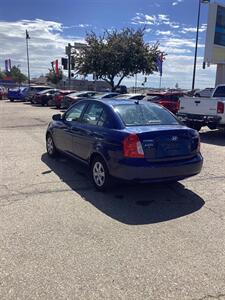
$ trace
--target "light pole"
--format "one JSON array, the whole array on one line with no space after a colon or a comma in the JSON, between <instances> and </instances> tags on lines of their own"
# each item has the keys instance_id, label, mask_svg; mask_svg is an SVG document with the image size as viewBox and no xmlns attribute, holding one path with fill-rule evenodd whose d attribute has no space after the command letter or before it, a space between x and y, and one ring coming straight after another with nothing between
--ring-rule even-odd
<instances>
[{"instance_id":1,"label":"light pole","mask_svg":"<svg viewBox=\"0 0 225 300\"><path fill-rule=\"evenodd\" d=\"M29 52L28 41L30 38L30 37L27 30L26 31L26 42L27 56L27 61L28 75L28 83L30 87L30 73L29 58Z\"/></svg>"},{"instance_id":2,"label":"light pole","mask_svg":"<svg viewBox=\"0 0 225 300\"><path fill-rule=\"evenodd\" d=\"M201 3L205 3L206 4L210 2L210 0L199 0L198 10L197 25L196 38L195 49L194 64L193 73L192 86L192 90L194 90L195 84L196 65L197 57L198 40L199 33L199 29L200 15Z\"/></svg>"}]
</instances>

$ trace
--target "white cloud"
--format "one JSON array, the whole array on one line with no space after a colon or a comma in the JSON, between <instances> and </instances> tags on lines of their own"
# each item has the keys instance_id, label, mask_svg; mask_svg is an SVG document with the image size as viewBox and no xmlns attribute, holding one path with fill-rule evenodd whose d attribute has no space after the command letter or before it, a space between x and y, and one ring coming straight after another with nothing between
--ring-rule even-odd
<instances>
[{"instance_id":1,"label":"white cloud","mask_svg":"<svg viewBox=\"0 0 225 300\"><path fill-rule=\"evenodd\" d=\"M156 35L163 35L170 36L174 34L170 31L171 30L166 31L158 30L156 31Z\"/></svg>"},{"instance_id":2,"label":"white cloud","mask_svg":"<svg viewBox=\"0 0 225 300\"><path fill-rule=\"evenodd\" d=\"M22 20L14 22L10 22L0 21L0 34L1 56L0 67L3 67L4 60L10 58L13 65L20 65L22 71L26 73L27 66L26 63L26 53L25 34L25 30L28 30L30 37L29 46L31 77L47 73L50 66L50 62L55 59L65 56L65 46L70 42L84 42L84 39L80 37L67 38L63 37L64 26L58 22L37 19L35 20Z\"/></svg>"},{"instance_id":3,"label":"white cloud","mask_svg":"<svg viewBox=\"0 0 225 300\"><path fill-rule=\"evenodd\" d=\"M180 32L180 33L184 33L185 34L189 32L194 33L196 33L197 29L196 27L183 27L181 31ZM203 32L206 31L207 27L207 24L202 24L199 29L199 32Z\"/></svg>"},{"instance_id":4,"label":"white cloud","mask_svg":"<svg viewBox=\"0 0 225 300\"><path fill-rule=\"evenodd\" d=\"M178 4L183 2L183 0L179 0L172 2L172 6L174 6L178 5Z\"/></svg>"},{"instance_id":5,"label":"white cloud","mask_svg":"<svg viewBox=\"0 0 225 300\"><path fill-rule=\"evenodd\" d=\"M168 15L162 14L155 15L151 15L140 13L136 13L136 16L131 19L131 23L134 25L153 25L157 26L162 25L166 25L172 28L179 28L180 26L177 22L171 21Z\"/></svg>"},{"instance_id":6,"label":"white cloud","mask_svg":"<svg viewBox=\"0 0 225 300\"><path fill-rule=\"evenodd\" d=\"M170 37L163 41L163 45L168 46L166 47L182 48L184 47L195 48L195 39L190 39L178 38L174 38ZM199 44L198 46L199 48L203 48L204 46L203 44Z\"/></svg>"}]
</instances>

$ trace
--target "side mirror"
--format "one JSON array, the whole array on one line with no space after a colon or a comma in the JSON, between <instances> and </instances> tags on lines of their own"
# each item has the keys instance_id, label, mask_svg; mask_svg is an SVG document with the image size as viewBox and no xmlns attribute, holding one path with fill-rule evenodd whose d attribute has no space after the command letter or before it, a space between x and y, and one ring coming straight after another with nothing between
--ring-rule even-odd
<instances>
[{"instance_id":1,"label":"side mirror","mask_svg":"<svg viewBox=\"0 0 225 300\"><path fill-rule=\"evenodd\" d=\"M54 121L58 121L62 120L62 118L61 114L56 114L52 116L52 118Z\"/></svg>"}]
</instances>

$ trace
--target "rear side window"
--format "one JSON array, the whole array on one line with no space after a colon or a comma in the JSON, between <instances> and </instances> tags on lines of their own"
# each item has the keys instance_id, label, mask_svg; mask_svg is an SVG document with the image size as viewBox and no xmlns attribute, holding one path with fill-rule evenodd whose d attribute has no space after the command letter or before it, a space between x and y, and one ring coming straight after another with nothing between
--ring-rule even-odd
<instances>
[{"instance_id":1,"label":"rear side window","mask_svg":"<svg viewBox=\"0 0 225 300\"><path fill-rule=\"evenodd\" d=\"M97 103L92 103L94 104L90 104L88 108L84 114L82 120L82 122L88 124L93 125L97 125L99 119L103 112L103 106Z\"/></svg>"},{"instance_id":2,"label":"rear side window","mask_svg":"<svg viewBox=\"0 0 225 300\"><path fill-rule=\"evenodd\" d=\"M83 103L79 103L75 105L67 112L66 113L64 117L65 120L69 122L74 121L78 121L82 113L84 108L85 108L86 104L85 102L81 102Z\"/></svg>"},{"instance_id":3,"label":"rear side window","mask_svg":"<svg viewBox=\"0 0 225 300\"><path fill-rule=\"evenodd\" d=\"M125 125L126 126L137 126L158 125L170 125L179 124L177 120L171 114L161 107L156 105L152 105L149 103L143 103L139 104L123 104L114 106L114 108L116 112L120 117Z\"/></svg>"},{"instance_id":4,"label":"rear side window","mask_svg":"<svg viewBox=\"0 0 225 300\"><path fill-rule=\"evenodd\" d=\"M214 97L225 97L225 86L221 86L217 88L214 94Z\"/></svg>"}]
</instances>

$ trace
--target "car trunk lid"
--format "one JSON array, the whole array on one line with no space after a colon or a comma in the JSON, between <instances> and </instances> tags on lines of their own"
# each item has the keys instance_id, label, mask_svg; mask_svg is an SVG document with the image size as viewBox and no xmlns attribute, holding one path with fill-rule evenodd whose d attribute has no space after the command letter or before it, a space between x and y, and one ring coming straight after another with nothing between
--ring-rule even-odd
<instances>
[{"instance_id":1,"label":"car trunk lid","mask_svg":"<svg viewBox=\"0 0 225 300\"><path fill-rule=\"evenodd\" d=\"M147 126L146 130L143 129L136 133L142 145L144 153L144 158L152 160L176 159L193 155L196 151L198 146L198 135L193 135L193 130L184 128L183 129L179 128L180 127L178 124L177 128L172 129L166 126L162 126L164 129L157 125L154 131L153 127L148 130L149 126Z\"/></svg>"}]
</instances>

